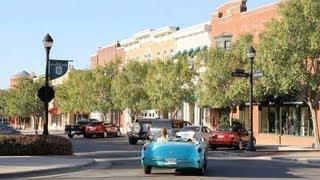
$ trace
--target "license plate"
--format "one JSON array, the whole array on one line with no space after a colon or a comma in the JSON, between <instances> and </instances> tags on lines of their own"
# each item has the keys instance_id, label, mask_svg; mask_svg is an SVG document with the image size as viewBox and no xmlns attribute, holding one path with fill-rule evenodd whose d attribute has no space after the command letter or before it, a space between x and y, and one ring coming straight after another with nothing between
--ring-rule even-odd
<instances>
[{"instance_id":1,"label":"license plate","mask_svg":"<svg viewBox=\"0 0 320 180\"><path fill-rule=\"evenodd\" d=\"M165 164L169 165L176 164L177 164L176 159L165 159Z\"/></svg>"},{"instance_id":2,"label":"license plate","mask_svg":"<svg viewBox=\"0 0 320 180\"><path fill-rule=\"evenodd\" d=\"M220 138L224 138L224 136L223 135L219 135L216 137Z\"/></svg>"}]
</instances>

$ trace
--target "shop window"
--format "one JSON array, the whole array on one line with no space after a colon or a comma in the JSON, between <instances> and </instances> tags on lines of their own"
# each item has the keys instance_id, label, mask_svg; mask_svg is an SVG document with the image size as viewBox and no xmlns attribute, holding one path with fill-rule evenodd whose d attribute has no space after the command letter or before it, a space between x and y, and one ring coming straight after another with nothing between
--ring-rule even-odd
<instances>
[{"instance_id":1,"label":"shop window","mask_svg":"<svg viewBox=\"0 0 320 180\"><path fill-rule=\"evenodd\" d=\"M263 107L261 112L260 125L260 133L271 133L284 135L307 136L313 136L313 129L311 115L308 107L292 106L287 107Z\"/></svg>"}]
</instances>

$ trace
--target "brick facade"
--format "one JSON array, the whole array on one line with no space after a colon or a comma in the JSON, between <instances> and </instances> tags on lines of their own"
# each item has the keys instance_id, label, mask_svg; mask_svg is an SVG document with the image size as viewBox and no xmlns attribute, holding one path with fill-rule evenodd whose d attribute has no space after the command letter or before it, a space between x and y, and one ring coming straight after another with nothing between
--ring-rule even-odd
<instances>
[{"instance_id":1,"label":"brick facade","mask_svg":"<svg viewBox=\"0 0 320 180\"><path fill-rule=\"evenodd\" d=\"M118 58L123 59L125 58L125 54L124 50L121 46L119 42L118 42L111 44L104 47L99 47L96 53L90 57L91 64L91 68L93 69L99 67L104 66L109 62L113 60Z\"/></svg>"},{"instance_id":2,"label":"brick facade","mask_svg":"<svg viewBox=\"0 0 320 180\"><path fill-rule=\"evenodd\" d=\"M212 28L211 33L213 44L215 44L215 38L224 34L232 34L232 39L233 43L241 34L250 33L255 37L255 41L257 41L260 33L265 29L265 23L273 18L278 18L276 7L277 9L277 4L273 4L248 11L246 5L246 0L239 0L237 1L232 1L221 6L217 8L217 11L212 15L211 22L211 26Z\"/></svg>"}]
</instances>

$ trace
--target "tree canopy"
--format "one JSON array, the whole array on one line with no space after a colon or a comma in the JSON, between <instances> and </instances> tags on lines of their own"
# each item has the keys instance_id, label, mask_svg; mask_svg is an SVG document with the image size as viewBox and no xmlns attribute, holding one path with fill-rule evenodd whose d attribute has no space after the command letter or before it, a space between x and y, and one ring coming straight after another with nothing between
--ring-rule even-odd
<instances>
[{"instance_id":1,"label":"tree canopy","mask_svg":"<svg viewBox=\"0 0 320 180\"><path fill-rule=\"evenodd\" d=\"M260 40L258 58L260 67L262 68L266 75L261 79L261 83L266 94L286 94L295 93L296 96L298 93L300 98L307 103L311 111L313 122L313 131L318 132L317 120L315 112L316 107L319 105L320 95L320 40L320 2L312 0L292 0L282 2L278 9L280 17L278 20L274 20L268 23L266 31L262 35ZM319 149L319 137L318 133L315 133L316 145Z\"/></svg>"}]
</instances>

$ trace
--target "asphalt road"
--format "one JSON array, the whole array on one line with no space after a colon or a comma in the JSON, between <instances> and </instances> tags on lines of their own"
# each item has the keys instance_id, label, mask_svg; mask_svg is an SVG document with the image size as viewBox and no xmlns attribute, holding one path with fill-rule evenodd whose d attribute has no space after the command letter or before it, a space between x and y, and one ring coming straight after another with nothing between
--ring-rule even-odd
<instances>
[{"instance_id":1,"label":"asphalt road","mask_svg":"<svg viewBox=\"0 0 320 180\"><path fill-rule=\"evenodd\" d=\"M266 178L270 179L281 178L285 178L319 179L320 175L320 168L309 166L296 164L275 162L273 161L259 159L254 157L269 154L263 153L249 153L244 151L225 149L214 151L210 151L208 155L208 166L206 176L196 176L193 172L183 173L177 173L173 170L169 169L153 169L151 175L145 175L141 166L139 157L143 142L140 142L136 145L130 145L124 137L117 138L97 139L99 138L85 139L81 137L76 137L71 140L74 146L74 150L77 155L84 157L90 157L95 159L97 163L95 165L81 169L76 172L71 172L55 175L44 175L40 177L32 177L31 179L103 179L128 179L132 180L149 179L181 179L185 180L190 179L231 179Z\"/></svg>"}]
</instances>

